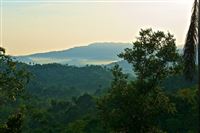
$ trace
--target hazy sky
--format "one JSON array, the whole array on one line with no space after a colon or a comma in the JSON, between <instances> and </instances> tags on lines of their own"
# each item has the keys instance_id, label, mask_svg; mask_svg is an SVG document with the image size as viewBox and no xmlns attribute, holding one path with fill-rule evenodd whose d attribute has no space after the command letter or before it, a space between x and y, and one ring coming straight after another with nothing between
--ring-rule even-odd
<instances>
[{"instance_id":1,"label":"hazy sky","mask_svg":"<svg viewBox=\"0 0 200 133\"><path fill-rule=\"evenodd\" d=\"M7 50L8 53L14 55L19 55L56 50L60 50L70 48L76 46L86 45L95 42L132 42L138 34L139 28L147 28L151 27L156 30L160 30L169 31L174 34L177 39L177 44L180 45L184 43L184 38L186 34L189 24L193 0L133 0L131 1L121 0L109 2L105 1L98 1L94 2L84 1L83 0L74 2L65 0L47 1L43 0L4 0L3 3L3 45Z\"/></svg>"}]
</instances>

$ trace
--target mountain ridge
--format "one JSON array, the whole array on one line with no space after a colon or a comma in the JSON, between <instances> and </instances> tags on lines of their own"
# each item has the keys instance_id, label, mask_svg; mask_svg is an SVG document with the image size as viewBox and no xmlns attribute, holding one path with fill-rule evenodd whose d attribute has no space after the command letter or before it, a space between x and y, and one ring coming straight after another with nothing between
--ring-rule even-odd
<instances>
[{"instance_id":1,"label":"mountain ridge","mask_svg":"<svg viewBox=\"0 0 200 133\"><path fill-rule=\"evenodd\" d=\"M41 53L29 54L31 55L17 56L15 57L17 61L25 63L44 64L52 63L56 63L74 65L78 66L89 65L100 65L109 64L120 60L117 55L122 52L125 48L130 48L132 44L128 43L124 43L108 42L100 42L98 43L93 43L86 46L81 46L68 49L67 50L53 51Z\"/></svg>"}]
</instances>

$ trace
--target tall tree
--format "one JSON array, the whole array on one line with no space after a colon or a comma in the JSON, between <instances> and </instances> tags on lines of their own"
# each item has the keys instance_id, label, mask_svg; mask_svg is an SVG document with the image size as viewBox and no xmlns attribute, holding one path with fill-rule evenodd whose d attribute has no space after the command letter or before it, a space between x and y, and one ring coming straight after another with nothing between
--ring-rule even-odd
<instances>
[{"instance_id":1,"label":"tall tree","mask_svg":"<svg viewBox=\"0 0 200 133\"><path fill-rule=\"evenodd\" d=\"M98 107L100 116L104 125L108 132L136 133L164 133L160 127L159 128L160 119L159 119L161 115L173 114L175 111L175 107L166 94L161 88L161 83L165 78L169 76L177 73L179 69L179 55L176 48L174 36L169 33L165 34L164 32L160 31L154 32L152 29L140 30L140 35L134 43L132 48L128 48L122 53L119 56L127 61L131 64L133 69L136 74L137 78L136 80L132 81L128 79L127 75L122 73L122 69L116 66L112 70L114 78L109 91L108 94L101 98L98 102Z\"/></svg>"},{"instance_id":2,"label":"tall tree","mask_svg":"<svg viewBox=\"0 0 200 133\"><path fill-rule=\"evenodd\" d=\"M16 62L13 61L11 57L7 56L5 53L5 49L0 47L0 109L10 103L13 103L19 96L23 94L25 87L25 86L29 79L29 73L22 69L18 68ZM21 112L17 111L18 112L10 116L8 120L4 123L0 122L0 132L3 133L21 133L22 127L22 121L23 115ZM2 116L0 116L0 120L2 120Z\"/></svg>"},{"instance_id":3,"label":"tall tree","mask_svg":"<svg viewBox=\"0 0 200 133\"><path fill-rule=\"evenodd\" d=\"M198 84L199 83L198 87L199 103L199 124L200 124L200 64L199 66L200 60L200 24L200 5L198 0L195 0L194 3L191 19L191 21L188 32L186 37L186 41L184 47L184 56L183 54L184 62L184 73L186 77L186 79L193 80L195 71L196 64L198 63ZM199 133L200 133L200 125L199 125L198 132ZM196 57L197 59L198 57L198 62L197 61ZM198 49L195 48L198 47ZM197 54L198 52L198 56Z\"/></svg>"},{"instance_id":4,"label":"tall tree","mask_svg":"<svg viewBox=\"0 0 200 133\"><path fill-rule=\"evenodd\" d=\"M184 56L183 54L184 60L184 73L187 79L192 80L194 76L195 71L196 55L196 50L198 38L198 4L197 0L195 0L192 14L191 18L191 22L189 28L186 38L186 41L184 47Z\"/></svg>"},{"instance_id":5,"label":"tall tree","mask_svg":"<svg viewBox=\"0 0 200 133\"><path fill-rule=\"evenodd\" d=\"M24 91L25 85L28 81L29 77L29 73L23 69L21 69L17 68L17 66L16 62L13 61L11 57L7 56L4 49L0 47L0 106L12 100L15 101L17 96L19 96Z\"/></svg>"}]
</instances>

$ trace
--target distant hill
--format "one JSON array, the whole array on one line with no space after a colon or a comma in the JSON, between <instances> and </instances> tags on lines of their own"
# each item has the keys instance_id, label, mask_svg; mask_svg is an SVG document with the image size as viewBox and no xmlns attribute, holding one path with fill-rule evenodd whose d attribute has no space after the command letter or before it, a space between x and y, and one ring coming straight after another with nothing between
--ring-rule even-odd
<instances>
[{"instance_id":1,"label":"distant hill","mask_svg":"<svg viewBox=\"0 0 200 133\"><path fill-rule=\"evenodd\" d=\"M22 63L18 65L20 65L28 70L31 74L31 79L28 85L28 89L31 94L34 94L38 96L47 97L59 97L68 98L70 97L79 95L86 92L91 93L93 93L97 91L97 90L101 90L107 88L111 85L112 77L113 77L111 71L101 66L88 66L80 67L57 64L31 65L22 64Z\"/></svg>"},{"instance_id":2,"label":"distant hill","mask_svg":"<svg viewBox=\"0 0 200 133\"><path fill-rule=\"evenodd\" d=\"M131 44L127 43L117 43L109 42L106 42L102 43L94 43L90 44L87 46L76 47L69 49L61 51L56 51L43 53L31 54L33 55L20 56L14 57L19 61L25 63L44 64L53 63L66 64L79 66L83 66L88 64L91 65L103 65L112 63L120 60L117 55L122 52L125 48L130 48L131 46Z\"/></svg>"},{"instance_id":3,"label":"distant hill","mask_svg":"<svg viewBox=\"0 0 200 133\"><path fill-rule=\"evenodd\" d=\"M52 97L56 98L58 97L67 98L80 95L86 92L92 94L100 90L104 90L110 87L113 77L111 71L107 68L110 67L110 68L115 64L109 64L111 65L105 67L101 66L88 66L80 67L56 64L32 65L20 64L24 67L32 74L31 79L28 85L28 89L31 94L34 94L40 97ZM197 84L197 80L196 78L193 82L189 82L185 80L184 81L184 77L180 75L170 77L165 80L162 85L166 90L171 91L176 91L174 90L195 86L193 85ZM128 70L130 69L131 71L131 67L126 61L122 61L118 63L121 66L126 65L122 68L125 72L128 65ZM129 79L133 79L135 76L133 72L129 72Z\"/></svg>"}]
</instances>

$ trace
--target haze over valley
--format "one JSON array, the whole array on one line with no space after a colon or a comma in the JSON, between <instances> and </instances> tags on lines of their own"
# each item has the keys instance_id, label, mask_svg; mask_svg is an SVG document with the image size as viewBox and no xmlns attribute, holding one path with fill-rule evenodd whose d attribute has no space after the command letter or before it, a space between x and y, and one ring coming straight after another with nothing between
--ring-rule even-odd
<instances>
[{"instance_id":1,"label":"haze over valley","mask_svg":"<svg viewBox=\"0 0 200 133\"><path fill-rule=\"evenodd\" d=\"M73 65L79 66L90 65L106 65L111 63L120 61L121 60L117 55L121 53L126 48L131 48L131 44L127 43L117 43L109 42L105 42L103 43L94 43L87 45L89 46L84 46L76 47L69 49L61 51L56 51L44 53L40 53L23 56L19 56L15 57L16 59L17 60L21 62L35 64L42 64L55 63Z\"/></svg>"}]
</instances>

